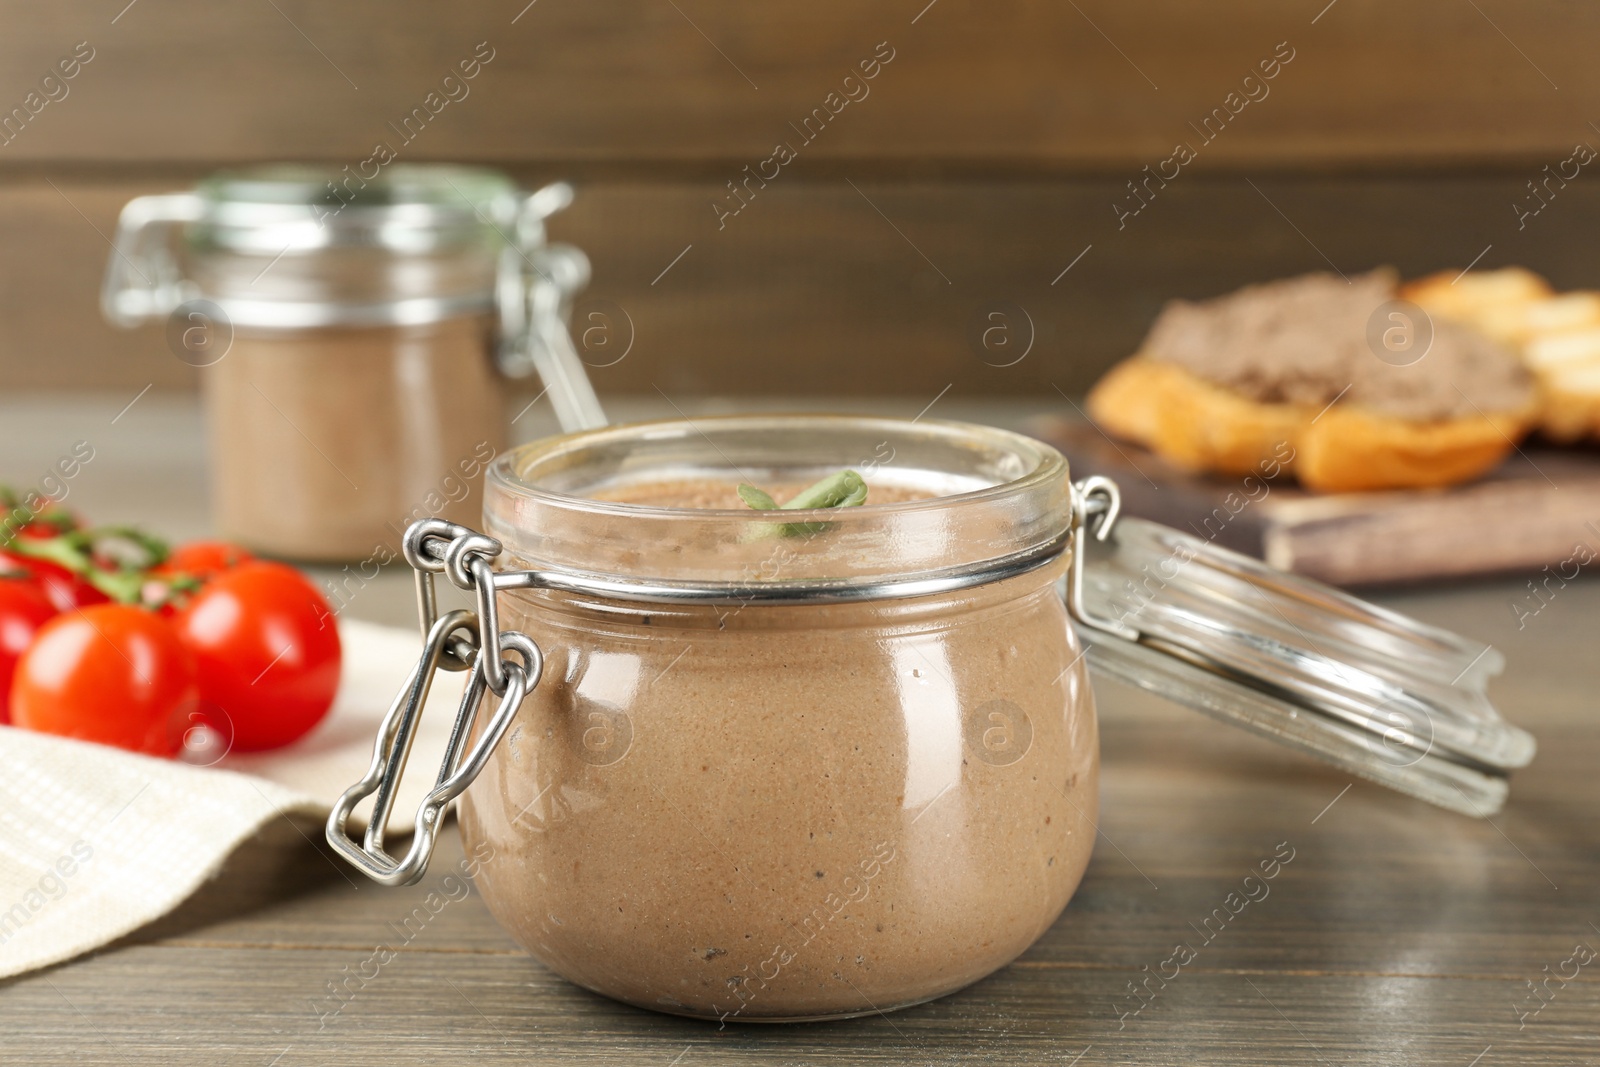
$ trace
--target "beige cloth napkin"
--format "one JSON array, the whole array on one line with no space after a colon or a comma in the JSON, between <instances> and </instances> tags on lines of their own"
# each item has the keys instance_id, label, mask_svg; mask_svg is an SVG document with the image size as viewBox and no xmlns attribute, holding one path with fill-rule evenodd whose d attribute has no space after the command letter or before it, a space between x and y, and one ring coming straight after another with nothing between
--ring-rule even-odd
<instances>
[{"instance_id":1,"label":"beige cloth napkin","mask_svg":"<svg viewBox=\"0 0 1600 1067\"><path fill-rule=\"evenodd\" d=\"M313 732L296 744L268 754L225 757L212 768L147 757L108 747L0 726L0 978L63 961L106 944L173 910L218 869L233 851L272 819L292 818L309 837L321 838L321 824L338 795L365 774L379 723L421 652L417 632L342 621L343 673L334 709ZM423 795L433 783L465 675L438 675L424 713L390 826L408 828Z\"/></svg>"}]
</instances>

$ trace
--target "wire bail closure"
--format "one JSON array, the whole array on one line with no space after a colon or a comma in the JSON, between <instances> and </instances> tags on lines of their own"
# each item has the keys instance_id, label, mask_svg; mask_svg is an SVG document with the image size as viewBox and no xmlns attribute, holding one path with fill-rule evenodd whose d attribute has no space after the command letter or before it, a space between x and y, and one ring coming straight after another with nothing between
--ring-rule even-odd
<instances>
[{"instance_id":1,"label":"wire bail closure","mask_svg":"<svg viewBox=\"0 0 1600 1067\"><path fill-rule=\"evenodd\" d=\"M388 886L412 885L424 875L446 809L479 774L509 726L527 693L539 682L543 667L543 653L531 639L517 631L499 631L491 559L501 551L497 540L439 519L412 523L404 538L404 554L415 570L420 621L424 632L424 652L380 725L372 762L364 778L339 796L326 825L327 840L344 857L373 880ZM384 849L385 831L436 670L471 670L434 787L425 796L415 816L411 846L399 860ZM476 592L478 611L459 609L438 615L433 577L443 571L455 586ZM348 821L358 804L376 794L363 839L359 843L349 832ZM500 697L498 706L476 741L468 748L486 691Z\"/></svg>"},{"instance_id":2,"label":"wire bail closure","mask_svg":"<svg viewBox=\"0 0 1600 1067\"><path fill-rule=\"evenodd\" d=\"M1114 481L1104 476L1096 475L1072 483L1071 560L1067 583L1066 604L1071 618L1087 627L1129 641L1137 642L1142 638L1140 631L1116 619L1097 617L1084 602L1084 562L1087 554L1085 534L1092 524L1095 540L1103 542L1110 536L1121 509L1120 491Z\"/></svg>"}]
</instances>

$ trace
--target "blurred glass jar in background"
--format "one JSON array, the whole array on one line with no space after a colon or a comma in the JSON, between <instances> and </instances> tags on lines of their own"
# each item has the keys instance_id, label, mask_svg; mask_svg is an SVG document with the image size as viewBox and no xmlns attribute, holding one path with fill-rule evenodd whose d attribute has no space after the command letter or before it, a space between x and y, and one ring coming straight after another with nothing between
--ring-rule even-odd
<instances>
[{"instance_id":1,"label":"blurred glass jar in background","mask_svg":"<svg viewBox=\"0 0 1600 1067\"><path fill-rule=\"evenodd\" d=\"M101 297L107 318L124 327L164 319L172 353L200 368L209 424L214 520L219 533L264 553L306 560L352 560L397 550L407 522L432 516L467 523L480 515L482 471L506 441L501 379L540 372L563 423L575 428L604 422L565 328L572 296L588 282L589 263L578 249L546 242L544 220L571 202L572 188L557 183L530 194L496 171L443 165L392 165L368 182L320 167L282 164L218 173L188 193L138 198L125 206Z\"/></svg>"}]
</instances>

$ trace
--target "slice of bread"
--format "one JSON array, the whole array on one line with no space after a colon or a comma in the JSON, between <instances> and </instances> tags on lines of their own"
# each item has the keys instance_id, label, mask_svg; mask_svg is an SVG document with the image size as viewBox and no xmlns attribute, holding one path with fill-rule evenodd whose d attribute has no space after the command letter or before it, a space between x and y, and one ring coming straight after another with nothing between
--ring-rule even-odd
<instances>
[{"instance_id":1,"label":"slice of bread","mask_svg":"<svg viewBox=\"0 0 1600 1067\"><path fill-rule=\"evenodd\" d=\"M1402 286L1401 294L1431 314L1462 321L1513 346L1538 383L1542 408L1537 427L1548 438L1565 443L1600 439L1600 292L1577 291L1555 294L1541 278L1517 267L1447 277L1448 272Z\"/></svg>"},{"instance_id":2,"label":"slice of bread","mask_svg":"<svg viewBox=\"0 0 1600 1067\"><path fill-rule=\"evenodd\" d=\"M1088 413L1109 433L1144 445L1181 468L1240 476L1260 472L1268 466L1292 470L1304 487L1324 493L1449 485L1480 476L1505 458L1537 413L1533 406L1517 412L1475 413L1466 417L1425 422L1409 421L1338 403L1320 412L1308 405L1260 403L1224 389L1175 366L1136 356L1117 365L1089 392Z\"/></svg>"},{"instance_id":3,"label":"slice of bread","mask_svg":"<svg viewBox=\"0 0 1600 1067\"><path fill-rule=\"evenodd\" d=\"M1496 467L1515 447L1515 441L1527 432L1536 412L1532 406L1521 412L1475 413L1466 417L1430 422L1414 422L1388 417L1352 406L1335 405L1303 429L1296 439L1296 475L1303 486L1322 493L1444 486L1471 480Z\"/></svg>"}]
</instances>

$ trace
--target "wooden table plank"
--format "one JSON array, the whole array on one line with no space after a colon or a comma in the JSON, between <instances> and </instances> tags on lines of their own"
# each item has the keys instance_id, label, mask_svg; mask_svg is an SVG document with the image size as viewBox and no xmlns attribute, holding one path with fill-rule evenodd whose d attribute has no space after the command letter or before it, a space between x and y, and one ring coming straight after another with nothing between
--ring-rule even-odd
<instances>
[{"instance_id":1,"label":"wooden table plank","mask_svg":"<svg viewBox=\"0 0 1600 1067\"><path fill-rule=\"evenodd\" d=\"M126 965L139 981L107 983L105 974L84 966L29 981L27 997L12 996L6 1034L7 1061L34 1064L302 1064L353 1063L434 1064L457 1055L497 1063L704 1063L1069 1063L1088 1048L1082 1064L1466 1063L1492 1045L1496 1064L1593 1062L1600 982L1575 981L1519 1032L1507 982L1452 978L1286 974L1235 968L1219 952L1217 965L1183 970L1139 1016L1121 1017L1115 999L1140 970L1033 966L1026 961L955 996L903 1013L839 1023L773 1027L713 1025L657 1015L588 994L544 972L532 960L436 952L405 955L386 968L335 1017L318 1016L310 1001L320 982L336 978L359 957L346 950L213 949L179 953L143 948L129 950Z\"/></svg>"},{"instance_id":2,"label":"wooden table plank","mask_svg":"<svg viewBox=\"0 0 1600 1067\"><path fill-rule=\"evenodd\" d=\"M568 176L592 184L552 232L589 250L597 270L586 311L621 306L642 339L628 360L603 370L607 389L785 391L815 379L868 392L899 388L910 366L967 391L1079 390L1138 343L1162 299L1203 295L1331 264L1348 273L1394 259L1408 272L1527 262L1566 286L1594 286L1594 183L1568 180L1598 82L1588 48L1600 17L1591 7L1540 0L1511 5L1351 0L1302 12L1272 2L1014 3L740 5L629 0L604 6L462 1L441 18L434 4L354 0L331 12L300 0L221 11L196 0L104 8L81 0L43 6L0 0L1 228L9 243L0 270L0 385L190 387L198 375L169 354L160 329L125 335L104 324L95 303L116 211L130 196L188 186L218 166L310 158L371 178L379 141L405 161L496 162L529 181ZM1024 308L1038 329L1037 350L1014 368L971 344L1002 306ZM896 56L813 141L794 132L883 41ZM436 92L482 42L496 55L447 105ZM95 57L67 83L46 76L79 42ZM397 131L425 100L439 113L410 141ZM799 153L781 172L770 161L779 140ZM727 221L734 182L751 205ZM692 243L695 249L659 286L651 283ZM1180 142L1197 154L1180 172L1172 158ZM1560 202L1522 217L1558 189Z\"/></svg>"},{"instance_id":3,"label":"wooden table plank","mask_svg":"<svg viewBox=\"0 0 1600 1067\"><path fill-rule=\"evenodd\" d=\"M1320 3L1291 7L1265 0L1046 3L853 3L846 0L756 6L707 0L674 6L641 0L595 6L464 0L442 15L434 5L355 0L331 9L303 0L247 5L224 13L200 0L175 0L126 11L81 1L40 6L3 0L0 97L9 111L81 40L93 58L28 121L12 125L3 163L90 161L106 164L320 158L359 170L381 140L403 159L671 162L758 164L781 138L810 158L1113 168L1137 180L1186 141L1202 159L1241 166L1429 164L1511 160L1531 168L1568 158L1592 115L1585 109L1600 81L1587 52L1600 20L1593 8L1541 0L1485 8L1439 0L1398 5L1348 0L1319 18ZM792 129L822 106L838 112L809 143ZM844 82L872 57L893 56L871 82ZM469 81L443 81L474 56L491 59ZM401 128L433 92L425 121Z\"/></svg>"}]
</instances>

